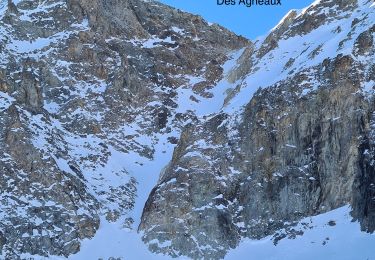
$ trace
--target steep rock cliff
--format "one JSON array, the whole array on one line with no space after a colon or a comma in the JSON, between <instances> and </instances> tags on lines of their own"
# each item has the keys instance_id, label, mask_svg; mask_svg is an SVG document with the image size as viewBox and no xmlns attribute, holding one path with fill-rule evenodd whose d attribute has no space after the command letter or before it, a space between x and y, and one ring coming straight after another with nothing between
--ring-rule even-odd
<instances>
[{"instance_id":1,"label":"steep rock cliff","mask_svg":"<svg viewBox=\"0 0 375 260\"><path fill-rule=\"evenodd\" d=\"M158 183L151 192L143 213L140 230L144 231L143 238L151 250L176 256L185 255L195 259L204 258L214 259L223 258L228 250L237 246L243 237L259 239L273 234L279 229L292 227L294 223L304 217L319 214L349 204L352 208L352 216L360 221L363 231L374 232L374 166L373 143L374 108L373 89L375 85L374 76L374 34L375 14L373 1L336 1L322 0L301 11L290 12L269 35L244 51L229 75L235 83L221 111L186 126L174 151L173 159L162 173ZM284 235L275 235L275 243Z\"/></svg>"}]
</instances>

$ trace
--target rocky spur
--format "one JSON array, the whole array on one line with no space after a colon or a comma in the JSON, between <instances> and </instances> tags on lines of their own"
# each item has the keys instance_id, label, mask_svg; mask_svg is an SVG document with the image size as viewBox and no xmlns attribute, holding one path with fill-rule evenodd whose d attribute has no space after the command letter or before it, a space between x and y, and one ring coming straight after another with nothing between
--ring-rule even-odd
<instances>
[{"instance_id":1,"label":"rocky spur","mask_svg":"<svg viewBox=\"0 0 375 260\"><path fill-rule=\"evenodd\" d=\"M251 7L256 5L261 6L271 6L269 5L276 6L280 6L282 5L281 0L217 0L217 5L243 5L247 7Z\"/></svg>"}]
</instances>

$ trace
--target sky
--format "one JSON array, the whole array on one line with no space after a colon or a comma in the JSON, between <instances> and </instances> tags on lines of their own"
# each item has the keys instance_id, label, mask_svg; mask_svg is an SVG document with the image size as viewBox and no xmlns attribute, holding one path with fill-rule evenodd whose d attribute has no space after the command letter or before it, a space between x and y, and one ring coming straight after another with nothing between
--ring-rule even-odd
<instances>
[{"instance_id":1,"label":"sky","mask_svg":"<svg viewBox=\"0 0 375 260\"><path fill-rule=\"evenodd\" d=\"M259 36L267 34L284 16L290 9L301 9L311 4L315 0L281 0L281 6L256 6L248 7L238 4L239 0L235 0L237 4L235 5L217 5L217 1L221 2L224 0L158 0L169 5L191 13L200 15L203 17L209 22L217 23L229 29L237 34L244 36L249 39L253 40Z\"/></svg>"}]
</instances>

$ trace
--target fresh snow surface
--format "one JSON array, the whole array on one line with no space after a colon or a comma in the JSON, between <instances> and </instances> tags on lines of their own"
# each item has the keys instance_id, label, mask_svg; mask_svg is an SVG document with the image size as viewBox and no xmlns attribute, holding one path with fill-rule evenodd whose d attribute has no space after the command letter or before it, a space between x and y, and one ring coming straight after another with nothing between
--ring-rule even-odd
<instances>
[{"instance_id":1,"label":"fresh snow surface","mask_svg":"<svg viewBox=\"0 0 375 260\"><path fill-rule=\"evenodd\" d=\"M142 243L139 237L132 232L127 231L121 228L121 223L109 223L103 218L101 223L106 223L101 226L96 235L93 239L84 241L82 245L81 252L68 258L72 260L80 260L89 259L95 260L101 258L106 260L110 257L124 257L120 259L133 260L149 259L151 260L170 259L170 257L153 254L148 250L146 245ZM63 260L64 258L57 257L56 260ZM179 258L183 260L188 258Z\"/></svg>"},{"instance_id":2,"label":"fresh snow surface","mask_svg":"<svg viewBox=\"0 0 375 260\"><path fill-rule=\"evenodd\" d=\"M229 58L227 62L222 66L224 78L218 82L212 89L206 90L207 94L212 95L211 98L202 97L194 92L192 89L195 84L196 84L206 80L203 78L192 76L184 77L187 81L186 87L182 87L177 89L178 94L177 96L178 100L175 102L179 105L175 112L181 113L185 113L189 111L193 111L198 117L203 117L215 113L221 109L227 96L228 86L235 86L240 82L230 83L228 82L227 77L231 70L231 69L235 67L237 63L237 61L243 53L245 49L240 49L242 50L235 51L229 54ZM193 97L196 100L192 100Z\"/></svg>"},{"instance_id":3,"label":"fresh snow surface","mask_svg":"<svg viewBox=\"0 0 375 260\"><path fill-rule=\"evenodd\" d=\"M302 230L304 234L293 239L283 239L275 246L270 236L260 240L253 240L247 239L240 243L239 247L229 252L225 260L232 260L244 259L249 260L312 260L330 260L334 259L341 260L375 260L375 235L366 233L360 231L360 226L358 222L352 222L349 206L345 206L338 209L313 217L304 219L299 222L297 230ZM333 220L337 225L331 227L328 223ZM300 223L308 223L308 227L304 228Z\"/></svg>"},{"instance_id":4,"label":"fresh snow surface","mask_svg":"<svg viewBox=\"0 0 375 260\"><path fill-rule=\"evenodd\" d=\"M360 231L360 226L358 222L353 222L350 213L351 210L349 206L345 206L318 216L306 218L300 221L295 230L302 230L304 234L293 239L286 238L279 241L275 247L271 236L260 240L256 240L244 239L236 249L230 251L224 260L317 260L330 260L334 259L345 260L375 260L375 235L366 233ZM72 260L95 259L101 258L106 259L110 257L122 257L127 260L133 260L148 259L152 260L165 259L172 259L167 256L153 254L148 251L146 247L140 240L138 236L132 232L122 229L120 223L109 223L102 219L103 223L93 239L84 241L81 250L78 254L68 257ZM60 260L66 259L61 257L51 257L47 259ZM334 226L327 224L331 221L334 221ZM184 256L177 259L187 259Z\"/></svg>"},{"instance_id":5,"label":"fresh snow surface","mask_svg":"<svg viewBox=\"0 0 375 260\"><path fill-rule=\"evenodd\" d=\"M131 175L135 176L139 184L137 186L137 195L135 207L131 214L135 221L133 230L122 228L123 218L121 218L115 223L110 223L104 218L102 218L100 227L93 239L87 239L82 242L81 252L68 258L73 260L92 259L115 257L122 257L129 260L148 259L152 260L163 259L170 259L170 257L153 254L148 250L146 245L141 240L141 234L135 232L140 222L142 211L145 203L151 190L157 182L158 178L158 174L169 161L172 155L173 150L173 146L170 145L165 136L161 135L157 137L158 141L154 147L158 156L155 160L149 160L134 153L124 154L118 158L118 163L124 167ZM55 258L59 260L64 258Z\"/></svg>"}]
</instances>

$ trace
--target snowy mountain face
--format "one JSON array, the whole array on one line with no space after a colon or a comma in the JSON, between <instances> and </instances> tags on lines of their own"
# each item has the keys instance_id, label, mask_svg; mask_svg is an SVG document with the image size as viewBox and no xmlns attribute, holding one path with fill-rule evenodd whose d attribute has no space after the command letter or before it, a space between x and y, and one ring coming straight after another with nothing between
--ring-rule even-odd
<instances>
[{"instance_id":1,"label":"snowy mountain face","mask_svg":"<svg viewBox=\"0 0 375 260\"><path fill-rule=\"evenodd\" d=\"M292 11L265 37L253 43L199 17L170 8L155 1L129 0L43 0L0 0L0 259L29 259L54 258L91 259L114 257L156 259L156 255L142 251L142 255L128 253L142 246L138 232L150 251L176 257L221 259L243 239L268 239L283 248L283 237L300 237L305 217L320 214L350 204L352 217L359 221L362 231L375 231L374 107L373 90L375 83L374 47L375 13L373 0L322 0L301 11ZM347 207L336 212L344 212L349 220ZM363 236L364 240L374 239L371 235Z\"/></svg>"},{"instance_id":2,"label":"snowy mountain face","mask_svg":"<svg viewBox=\"0 0 375 260\"><path fill-rule=\"evenodd\" d=\"M196 120L195 108L213 95L212 88L223 76L221 65L230 58L231 53L249 44L247 40L239 37L216 25L210 25L198 17L175 10L154 2L132 1L1 1L0 42L0 123L1 127L0 180L0 254L7 259L17 259L24 253L43 256L56 255L68 256L79 251L82 239L94 237L98 228L106 222L121 222L123 227L136 232L143 206L150 190L156 183L160 170L167 164L182 127L189 122Z\"/></svg>"},{"instance_id":3,"label":"snowy mountain face","mask_svg":"<svg viewBox=\"0 0 375 260\"><path fill-rule=\"evenodd\" d=\"M230 248L235 248L243 238L259 239L273 234L275 243L284 237L301 235L292 228L303 217L320 214L348 204L352 206L352 216L360 222L362 230L371 232L375 230L375 208L374 129L374 108L373 89L375 85L374 55L375 11L373 1L327 1L322 0L301 11L291 11L268 36L239 52L237 61L226 77L232 84L228 88L224 106L218 112L185 127L171 161L163 172L159 181L151 193L144 209L140 230L144 231L143 239L155 251L177 256L181 254L194 258L223 258ZM287 233L276 233L282 228L286 229Z\"/></svg>"}]
</instances>

